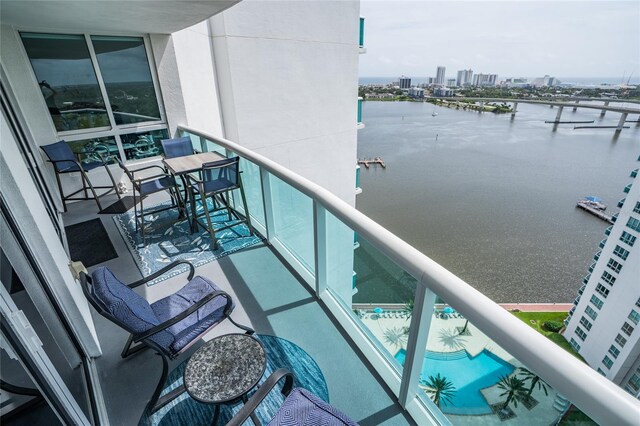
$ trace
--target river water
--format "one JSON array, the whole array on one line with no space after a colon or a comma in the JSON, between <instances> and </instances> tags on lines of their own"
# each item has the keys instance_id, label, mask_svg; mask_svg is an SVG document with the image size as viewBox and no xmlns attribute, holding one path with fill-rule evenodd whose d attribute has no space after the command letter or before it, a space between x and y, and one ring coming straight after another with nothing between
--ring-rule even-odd
<instances>
[{"instance_id":1,"label":"river water","mask_svg":"<svg viewBox=\"0 0 640 426\"><path fill-rule=\"evenodd\" d=\"M576 208L576 200L588 195L600 196L609 207L607 213L616 212L631 170L640 166L640 128L633 123L615 139L613 129L573 130L573 124L561 125L555 130L543 120L554 120L557 110L544 106L520 104L514 120L507 114L469 112L413 102L363 102L363 121L366 127L358 132L358 158L383 157L387 168L361 169L361 186L364 192L357 196L357 208L497 302L572 302L609 224ZM564 109L562 120L596 120L595 124L616 125L620 114L609 113L602 119L598 110ZM354 298L374 302L393 301L370 287Z\"/></svg>"}]
</instances>

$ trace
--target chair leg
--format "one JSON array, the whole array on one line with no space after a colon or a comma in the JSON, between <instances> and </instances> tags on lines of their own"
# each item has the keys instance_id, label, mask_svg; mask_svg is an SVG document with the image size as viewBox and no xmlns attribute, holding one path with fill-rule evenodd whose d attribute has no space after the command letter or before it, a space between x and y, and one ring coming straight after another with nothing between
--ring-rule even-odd
<instances>
[{"instance_id":1,"label":"chair leg","mask_svg":"<svg viewBox=\"0 0 640 426\"><path fill-rule=\"evenodd\" d=\"M242 325L236 322L229 316L228 317L229 321L238 328L245 330L245 334L251 335L255 333L255 330L247 326Z\"/></svg>"},{"instance_id":2,"label":"chair leg","mask_svg":"<svg viewBox=\"0 0 640 426\"><path fill-rule=\"evenodd\" d=\"M85 171L82 168L80 171L82 176L86 183L85 188L85 199L86 197L86 187L88 186L91 191L96 202L98 207L99 211L103 211L98 197L93 186L89 180L88 176L87 176Z\"/></svg>"},{"instance_id":3,"label":"chair leg","mask_svg":"<svg viewBox=\"0 0 640 426\"><path fill-rule=\"evenodd\" d=\"M121 353L121 356L123 359L128 357L142 350L147 348L147 344L139 344L139 345L132 348L131 346L133 343L133 337L134 336L130 335Z\"/></svg>"},{"instance_id":4,"label":"chair leg","mask_svg":"<svg viewBox=\"0 0 640 426\"><path fill-rule=\"evenodd\" d=\"M61 183L60 177L58 172L56 170L55 174L60 195L63 205L64 212L67 212L66 200L64 195Z\"/></svg>"},{"instance_id":5,"label":"chair leg","mask_svg":"<svg viewBox=\"0 0 640 426\"><path fill-rule=\"evenodd\" d=\"M142 242L144 246L146 242L145 237L144 217L143 198L141 193L140 196L140 231L142 238ZM136 217L136 221L137 223L137 219Z\"/></svg>"},{"instance_id":6,"label":"chair leg","mask_svg":"<svg viewBox=\"0 0 640 426\"><path fill-rule=\"evenodd\" d=\"M197 215L196 208L197 198L195 194L191 192L189 194L192 214L190 228L191 228L191 232L192 234L197 231L198 224L197 221Z\"/></svg>"},{"instance_id":7,"label":"chair leg","mask_svg":"<svg viewBox=\"0 0 640 426\"><path fill-rule=\"evenodd\" d=\"M240 188L241 198L242 200L245 213L246 222L250 232L250 235L254 234L254 232L250 219L250 215L246 198L244 190L242 184L240 184Z\"/></svg>"},{"instance_id":8,"label":"chair leg","mask_svg":"<svg viewBox=\"0 0 640 426\"><path fill-rule=\"evenodd\" d=\"M214 249L215 251L218 247L218 243L216 238L214 229L212 224L208 207L207 199L203 193L201 193L201 201L203 205L205 216L207 223L208 231L211 236L214 245ZM214 202L215 204L215 199Z\"/></svg>"},{"instance_id":9,"label":"chair leg","mask_svg":"<svg viewBox=\"0 0 640 426\"><path fill-rule=\"evenodd\" d=\"M147 405L147 408L151 414L158 410L161 407L156 404L163 389L166 380L168 376L168 358L160 353L156 353L162 358L163 366L162 373L160 379L156 388L152 396Z\"/></svg>"},{"instance_id":10,"label":"chair leg","mask_svg":"<svg viewBox=\"0 0 640 426\"><path fill-rule=\"evenodd\" d=\"M108 174L113 186L113 189L119 200L120 198L121 200L121 196L118 190L116 183L110 170L108 166L105 164L104 166L107 171Z\"/></svg>"}]
</instances>

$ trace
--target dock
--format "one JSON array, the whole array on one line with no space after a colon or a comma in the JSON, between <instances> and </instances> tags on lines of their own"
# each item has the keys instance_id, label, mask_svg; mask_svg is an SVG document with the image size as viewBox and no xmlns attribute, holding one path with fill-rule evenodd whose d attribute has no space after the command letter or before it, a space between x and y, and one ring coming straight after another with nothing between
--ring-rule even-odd
<instances>
[{"instance_id":1,"label":"dock","mask_svg":"<svg viewBox=\"0 0 640 426\"><path fill-rule=\"evenodd\" d=\"M596 120L576 121L563 121L547 120L549 121L545 121L545 123L550 124L585 124L594 123L595 121Z\"/></svg>"},{"instance_id":2,"label":"dock","mask_svg":"<svg viewBox=\"0 0 640 426\"><path fill-rule=\"evenodd\" d=\"M631 127L629 126L620 126L614 125L612 126L574 126L574 129L628 129Z\"/></svg>"},{"instance_id":3,"label":"dock","mask_svg":"<svg viewBox=\"0 0 640 426\"><path fill-rule=\"evenodd\" d=\"M601 210L596 209L583 203L579 202L578 202L576 207L580 208L605 221L611 224L615 223L614 222L611 216L605 213Z\"/></svg>"},{"instance_id":4,"label":"dock","mask_svg":"<svg viewBox=\"0 0 640 426\"><path fill-rule=\"evenodd\" d=\"M382 157L376 157L372 159L368 159L358 160L358 164L364 165L367 170L372 165L376 166L379 165L383 168L387 168L384 162L381 158Z\"/></svg>"}]
</instances>

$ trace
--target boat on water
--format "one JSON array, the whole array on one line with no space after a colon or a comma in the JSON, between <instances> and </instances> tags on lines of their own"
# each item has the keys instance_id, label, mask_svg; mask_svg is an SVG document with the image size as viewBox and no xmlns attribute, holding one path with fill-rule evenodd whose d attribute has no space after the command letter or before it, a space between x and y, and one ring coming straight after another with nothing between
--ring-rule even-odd
<instances>
[{"instance_id":1,"label":"boat on water","mask_svg":"<svg viewBox=\"0 0 640 426\"><path fill-rule=\"evenodd\" d=\"M578 204L580 204L599 210L603 211L606 210L607 206L603 203L601 198L593 196L588 196L581 199L583 200L578 201Z\"/></svg>"},{"instance_id":2,"label":"boat on water","mask_svg":"<svg viewBox=\"0 0 640 426\"><path fill-rule=\"evenodd\" d=\"M431 115L434 117L439 115L438 114L435 110L434 110Z\"/></svg>"}]
</instances>

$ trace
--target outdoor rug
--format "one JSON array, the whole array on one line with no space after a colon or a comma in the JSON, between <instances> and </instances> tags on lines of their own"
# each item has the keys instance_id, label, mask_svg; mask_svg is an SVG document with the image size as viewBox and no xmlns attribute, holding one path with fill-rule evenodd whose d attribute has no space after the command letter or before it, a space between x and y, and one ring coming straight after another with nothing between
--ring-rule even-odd
<instances>
[{"instance_id":1,"label":"outdoor rug","mask_svg":"<svg viewBox=\"0 0 640 426\"><path fill-rule=\"evenodd\" d=\"M294 387L299 387L307 389L328 403L329 399L327 386L321 370L313 358L297 345L287 340L278 337L265 335L255 335L263 342L267 355L267 363L266 370L258 385L259 387L277 368L285 368L292 372L295 378ZM166 406L151 415L145 410L139 422L138 426L169 426L188 425L192 426L211 425L215 405L210 405L197 402L185 392ZM267 424L275 414L283 403L285 398L280 391L285 380L281 381L269 394L255 412L262 424ZM162 395L181 385L183 381L183 375L188 361L184 361L169 374ZM239 403L233 406L222 404L218 424L226 424L241 407L243 403ZM252 420L248 419L245 425L253 425ZM255 390L248 394L249 399L253 394Z\"/></svg>"},{"instance_id":2,"label":"outdoor rug","mask_svg":"<svg viewBox=\"0 0 640 426\"><path fill-rule=\"evenodd\" d=\"M109 206L100 211L99 214L120 214L126 212L134 207L134 196L125 196L120 199ZM136 201L139 203L141 197L136 197ZM144 195L143 199L147 197Z\"/></svg>"},{"instance_id":3,"label":"outdoor rug","mask_svg":"<svg viewBox=\"0 0 640 426\"><path fill-rule=\"evenodd\" d=\"M118 255L112 243L104 226L99 218L64 227L69 249L71 260L76 261L81 261L86 268L109 260L118 257Z\"/></svg>"},{"instance_id":4,"label":"outdoor rug","mask_svg":"<svg viewBox=\"0 0 640 426\"><path fill-rule=\"evenodd\" d=\"M140 233L136 232L135 226L134 211L130 211L113 217L117 227L121 233L142 275L146 277L161 269L172 262L179 260L187 260L197 267L250 246L260 243L262 239L256 235L250 235L249 229L244 222L215 234L218 240L218 248L213 251L213 243L209 233L201 227L191 235L189 221L185 219L175 222L178 215L177 209L170 209L145 217L145 227L146 245L143 245ZM180 265L155 280L150 281L148 285L154 284L180 274L188 270L188 265ZM214 228L222 227L237 221L227 222L228 217L225 212L217 212L212 216ZM171 204L168 200L166 203L149 207L149 210ZM198 206L198 214L203 206Z\"/></svg>"}]
</instances>

